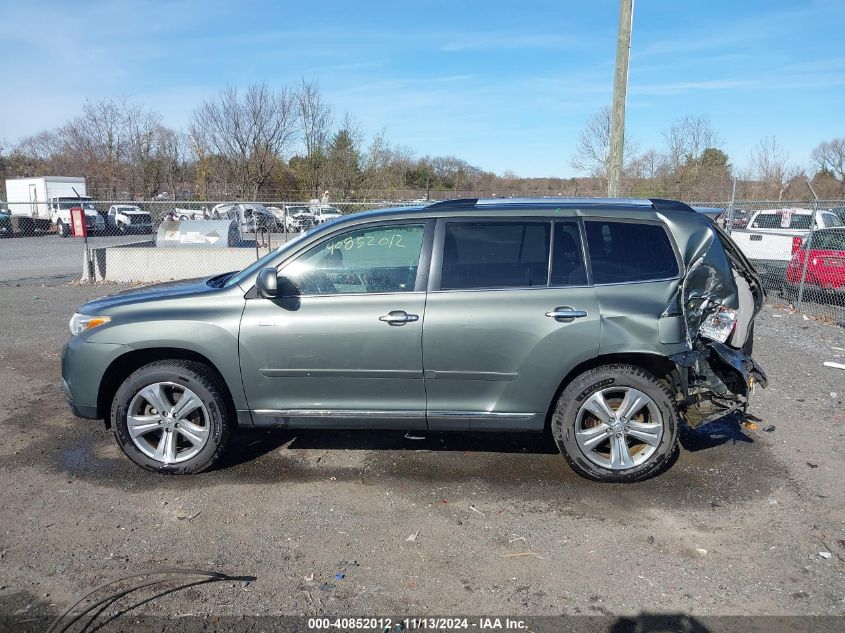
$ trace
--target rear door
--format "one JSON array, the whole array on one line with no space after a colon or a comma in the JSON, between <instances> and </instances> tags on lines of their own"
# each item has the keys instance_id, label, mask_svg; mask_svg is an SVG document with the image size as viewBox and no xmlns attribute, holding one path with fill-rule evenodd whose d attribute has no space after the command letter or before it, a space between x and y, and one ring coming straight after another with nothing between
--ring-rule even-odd
<instances>
[{"instance_id":1,"label":"rear door","mask_svg":"<svg viewBox=\"0 0 845 633\"><path fill-rule=\"evenodd\" d=\"M548 218L503 219L491 217L440 219L436 230L423 336L423 358L429 427L433 429L542 429L546 412L565 373L579 363L596 355L599 343L599 316L594 290L589 284L582 245L581 222L575 219L553 221Z\"/></svg>"}]
</instances>

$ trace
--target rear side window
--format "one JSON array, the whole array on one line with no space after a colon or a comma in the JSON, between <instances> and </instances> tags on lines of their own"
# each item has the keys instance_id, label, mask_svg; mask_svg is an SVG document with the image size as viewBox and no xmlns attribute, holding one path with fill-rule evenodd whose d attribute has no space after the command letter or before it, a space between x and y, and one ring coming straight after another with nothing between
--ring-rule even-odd
<instances>
[{"instance_id":1,"label":"rear side window","mask_svg":"<svg viewBox=\"0 0 845 633\"><path fill-rule=\"evenodd\" d=\"M840 218L836 215L832 213L823 213L822 217L825 227L837 227L842 226L842 222Z\"/></svg>"},{"instance_id":2,"label":"rear side window","mask_svg":"<svg viewBox=\"0 0 845 633\"><path fill-rule=\"evenodd\" d=\"M602 221L586 221L585 226L594 284L664 279L676 276L679 271L676 257L665 228L659 225L624 222Z\"/></svg>"},{"instance_id":3,"label":"rear side window","mask_svg":"<svg viewBox=\"0 0 845 633\"><path fill-rule=\"evenodd\" d=\"M483 221L479 222L450 222L446 224L444 240L440 287L444 290L543 286L547 286L551 227L550 222L534 221L516 222Z\"/></svg>"}]
</instances>

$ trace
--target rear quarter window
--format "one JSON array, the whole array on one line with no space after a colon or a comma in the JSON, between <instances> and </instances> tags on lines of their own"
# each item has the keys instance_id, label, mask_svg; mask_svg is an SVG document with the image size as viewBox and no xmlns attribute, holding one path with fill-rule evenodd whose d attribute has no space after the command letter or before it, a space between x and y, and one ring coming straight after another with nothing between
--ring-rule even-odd
<instances>
[{"instance_id":1,"label":"rear quarter window","mask_svg":"<svg viewBox=\"0 0 845 633\"><path fill-rule=\"evenodd\" d=\"M594 283L599 284L667 279L677 276L679 272L677 259L666 229L661 225L630 222L602 221L591 220L585 222L586 233Z\"/></svg>"}]
</instances>

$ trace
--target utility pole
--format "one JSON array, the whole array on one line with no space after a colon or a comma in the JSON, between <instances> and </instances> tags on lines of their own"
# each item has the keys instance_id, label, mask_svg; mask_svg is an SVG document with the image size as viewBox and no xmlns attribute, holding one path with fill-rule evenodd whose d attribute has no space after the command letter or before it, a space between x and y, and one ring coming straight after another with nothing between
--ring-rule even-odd
<instances>
[{"instance_id":1,"label":"utility pole","mask_svg":"<svg viewBox=\"0 0 845 633\"><path fill-rule=\"evenodd\" d=\"M625 109L627 90L629 59L633 16L633 0L620 0L620 9L616 59L614 79L614 90L611 120L611 143L608 173L608 197L620 197L624 150Z\"/></svg>"}]
</instances>

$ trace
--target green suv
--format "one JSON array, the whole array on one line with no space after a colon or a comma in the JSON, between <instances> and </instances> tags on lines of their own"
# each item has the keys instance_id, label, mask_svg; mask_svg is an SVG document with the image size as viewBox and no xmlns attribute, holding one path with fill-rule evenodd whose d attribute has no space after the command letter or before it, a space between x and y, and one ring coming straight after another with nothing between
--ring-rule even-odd
<instances>
[{"instance_id":1,"label":"green suv","mask_svg":"<svg viewBox=\"0 0 845 633\"><path fill-rule=\"evenodd\" d=\"M678 451L678 428L683 421L693 426L745 407L754 382L765 386L766 376L751 358L753 321L765 298L760 279L732 242L709 218L676 201L573 199L475 200L444 201L421 208L386 209L345 216L318 226L239 272L126 291L87 303L73 316L62 362L62 387L76 416L106 420L124 453L139 466L164 473L196 473L217 462L231 434L242 428L372 428L444 431L550 432L567 461L579 474L596 480L626 482L650 477L670 465Z\"/></svg>"}]
</instances>

